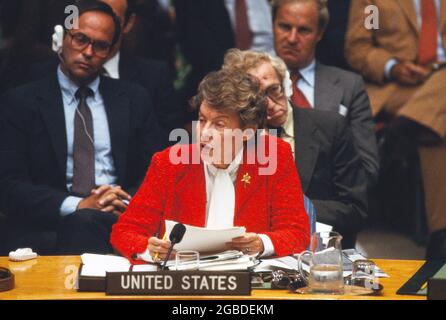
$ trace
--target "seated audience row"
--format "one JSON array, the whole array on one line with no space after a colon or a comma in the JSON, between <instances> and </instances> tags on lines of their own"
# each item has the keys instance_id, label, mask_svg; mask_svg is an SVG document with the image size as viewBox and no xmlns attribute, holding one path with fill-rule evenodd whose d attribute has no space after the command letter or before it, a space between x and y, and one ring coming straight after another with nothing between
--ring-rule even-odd
<instances>
[{"instance_id":1,"label":"seated audience row","mask_svg":"<svg viewBox=\"0 0 446 320\"><path fill-rule=\"evenodd\" d=\"M184 124L183 108L174 98L173 88L165 65L121 52L121 43L132 29L135 18L130 1L107 0L101 1L85 0L78 3L80 11L79 28L64 30L63 43L58 59L31 67L33 82L9 91L1 100L1 117L0 211L6 214L8 226L8 250L29 245L42 254L77 254L88 251L108 253L113 251L109 239L112 226L120 219L114 230L124 232L112 237L112 242L121 253L132 258L148 249L150 254L163 254L166 243L152 236L161 232L159 225L173 210L190 211L187 204L176 198L173 185L165 185L166 192L159 200L153 190L167 171L166 181L176 181L186 168L166 163L167 150L154 157L144 184L140 186L153 154L161 151L169 144L166 133ZM219 90L221 83L217 76L233 78L249 85L257 99L265 98L264 115L259 110L254 129L277 129L279 139L266 135L266 144L277 140L279 168L275 174L257 182L251 174L252 184L268 185L268 178L279 186L288 184L294 187L286 192L279 187L265 192L285 207L292 197L297 206L276 212L273 203L256 203L261 209L247 206L248 218L255 211L262 211L258 226L239 219L237 211L224 218L206 206L192 218L192 224L206 226L209 218L228 219L229 224L246 224L249 234L233 243L234 248L245 249L264 255L287 254L301 250L307 246L308 223L302 204L302 190L314 203L318 220L329 224L344 235L343 247L352 247L367 215L367 192L376 182L378 174L378 157L369 100L360 76L338 68L326 66L316 60L316 48L324 34L330 18L325 0L276 0L258 7L272 17L270 26L256 22L251 11L253 4L248 1L224 1L224 8L235 35L221 51L212 68L219 68L226 50L233 47L266 51L278 55L274 57L264 52L232 50L227 53L222 70L205 78L199 92L202 97L196 106L201 118L203 113L212 114L227 101L209 102L205 88L212 93ZM140 237L133 248L122 245L126 223L136 225L148 227L143 233L146 247ZM243 165L236 164L237 169L231 174L236 207L240 187L237 178ZM213 51L208 47L216 37L211 35L208 42L198 38L203 56L208 58ZM178 23L193 5L177 1ZM212 204L212 184L207 175L200 183L211 186L201 198ZM140 209L147 204L163 203L173 199L178 202L163 208ZM262 221L276 216L278 220L267 227ZM195 71L206 65L204 59L197 59ZM292 234L295 243L283 243L284 236ZM284 229L281 218L296 222ZM247 123L238 121L234 128L246 129ZM190 212L178 218L187 224ZM195 24L183 29L186 34L202 19L197 19ZM291 181L278 179L284 172ZM197 83L206 74L203 70L197 78ZM194 45L191 38L182 44ZM190 60L199 56L191 51ZM212 0L205 5L216 5Z\"/></svg>"}]
</instances>

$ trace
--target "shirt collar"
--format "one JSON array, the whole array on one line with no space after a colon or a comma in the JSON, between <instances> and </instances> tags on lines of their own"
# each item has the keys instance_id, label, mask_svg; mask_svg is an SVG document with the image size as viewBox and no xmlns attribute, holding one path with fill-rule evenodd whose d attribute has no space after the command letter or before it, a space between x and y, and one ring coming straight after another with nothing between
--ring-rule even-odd
<instances>
[{"instance_id":1,"label":"shirt collar","mask_svg":"<svg viewBox=\"0 0 446 320\"><path fill-rule=\"evenodd\" d=\"M77 101L75 95L80 86L75 84L72 80L63 73L59 65L57 72L58 81L61 89L64 100L68 101L69 105L74 102ZM98 76L87 86L93 91L94 95L92 98L95 102L98 98L98 94L100 81L100 77Z\"/></svg>"},{"instance_id":2,"label":"shirt collar","mask_svg":"<svg viewBox=\"0 0 446 320\"><path fill-rule=\"evenodd\" d=\"M120 78L119 69L120 56L120 52L118 51L116 55L109 59L103 66L109 77L113 79L118 79Z\"/></svg>"},{"instance_id":3,"label":"shirt collar","mask_svg":"<svg viewBox=\"0 0 446 320\"><path fill-rule=\"evenodd\" d=\"M282 127L285 135L291 138L294 138L294 125L293 112L291 104L288 99L287 102L287 119L283 125Z\"/></svg>"},{"instance_id":4,"label":"shirt collar","mask_svg":"<svg viewBox=\"0 0 446 320\"><path fill-rule=\"evenodd\" d=\"M314 59L308 66L304 68L299 70L300 74L301 74L302 78L306 83L312 87L316 86L315 85L315 74L316 60Z\"/></svg>"}]
</instances>

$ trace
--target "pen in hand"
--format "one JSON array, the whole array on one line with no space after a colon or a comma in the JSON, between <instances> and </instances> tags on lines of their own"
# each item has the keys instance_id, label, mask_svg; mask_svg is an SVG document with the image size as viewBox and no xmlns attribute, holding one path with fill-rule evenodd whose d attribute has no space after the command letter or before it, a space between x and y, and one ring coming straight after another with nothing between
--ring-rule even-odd
<instances>
[{"instance_id":1,"label":"pen in hand","mask_svg":"<svg viewBox=\"0 0 446 320\"><path fill-rule=\"evenodd\" d=\"M154 257L154 262L157 262L159 257L159 253L156 253ZM167 234L165 233L162 239L162 241L166 241L167 239Z\"/></svg>"}]
</instances>

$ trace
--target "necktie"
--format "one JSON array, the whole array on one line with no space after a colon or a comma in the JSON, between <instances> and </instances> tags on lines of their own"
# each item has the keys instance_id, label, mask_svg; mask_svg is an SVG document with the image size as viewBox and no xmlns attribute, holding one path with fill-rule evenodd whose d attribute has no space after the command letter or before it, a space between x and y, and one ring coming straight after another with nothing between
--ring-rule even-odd
<instances>
[{"instance_id":1,"label":"necktie","mask_svg":"<svg viewBox=\"0 0 446 320\"><path fill-rule=\"evenodd\" d=\"M302 78L301 74L297 71L293 72L291 72L291 76L293 93L291 99L293 103L294 106L300 108L311 108L311 106L309 102L303 93L298 87L297 85L298 81Z\"/></svg>"},{"instance_id":2,"label":"necktie","mask_svg":"<svg viewBox=\"0 0 446 320\"><path fill-rule=\"evenodd\" d=\"M86 102L87 97L95 95L89 87L82 87L78 89L75 96L79 101L79 103L75 113L74 122L73 162L74 163L72 193L77 196L84 197L88 196L93 188L96 186L95 181L95 159L94 138L93 123L91 111Z\"/></svg>"},{"instance_id":3,"label":"necktie","mask_svg":"<svg viewBox=\"0 0 446 320\"><path fill-rule=\"evenodd\" d=\"M207 228L214 229L222 229L232 227L234 223L235 197L235 190L234 185L229 174L229 169L217 169L216 173L211 197L207 224Z\"/></svg>"},{"instance_id":4,"label":"necktie","mask_svg":"<svg viewBox=\"0 0 446 320\"><path fill-rule=\"evenodd\" d=\"M252 33L249 26L248 19L247 8L245 0L236 0L235 7L235 36L236 48L243 50L247 50L251 48L252 44Z\"/></svg>"},{"instance_id":5,"label":"necktie","mask_svg":"<svg viewBox=\"0 0 446 320\"><path fill-rule=\"evenodd\" d=\"M437 15L434 0L421 0L422 23L419 41L419 56L418 63L421 65L427 65L433 63L437 61L438 38L437 23Z\"/></svg>"}]
</instances>

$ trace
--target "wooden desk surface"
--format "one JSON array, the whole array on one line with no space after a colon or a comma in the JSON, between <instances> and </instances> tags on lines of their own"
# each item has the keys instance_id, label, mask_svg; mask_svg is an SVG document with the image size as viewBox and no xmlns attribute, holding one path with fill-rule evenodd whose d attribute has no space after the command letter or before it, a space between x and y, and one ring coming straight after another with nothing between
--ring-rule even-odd
<instances>
[{"instance_id":1,"label":"wooden desk surface","mask_svg":"<svg viewBox=\"0 0 446 320\"><path fill-rule=\"evenodd\" d=\"M39 257L35 260L20 263L8 261L8 258L0 257L0 266L9 268L16 276L16 286L13 291L0 293L0 300L66 300L75 299L79 300L86 299L92 300L109 299L129 299L168 300L172 299L185 300L217 299L246 300L297 300L304 299L365 300L425 300L425 297L413 296L401 296L395 294L397 290L423 265L423 261L374 260L376 264L391 277L387 279L380 279L380 283L384 286L383 294L379 296L338 296L316 295L303 295L293 294L283 290L253 290L251 297L225 297L221 296L215 297L202 296L196 297L174 296L170 297L158 296L107 296L103 293L80 293L73 289L74 277L80 263L80 257Z\"/></svg>"}]
</instances>

